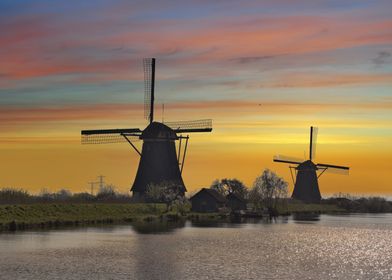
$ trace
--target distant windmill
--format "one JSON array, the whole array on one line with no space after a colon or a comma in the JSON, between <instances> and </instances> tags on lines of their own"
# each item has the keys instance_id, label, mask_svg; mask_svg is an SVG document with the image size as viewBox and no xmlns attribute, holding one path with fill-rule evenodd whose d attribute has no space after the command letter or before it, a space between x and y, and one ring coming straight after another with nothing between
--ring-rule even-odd
<instances>
[{"instance_id":1,"label":"distant windmill","mask_svg":"<svg viewBox=\"0 0 392 280\"><path fill-rule=\"evenodd\" d=\"M321 198L318 183L318 179L325 171L329 172L348 175L349 167L326 164L319 163L315 164L312 160L314 160L317 135L318 128L311 127L310 132L310 141L309 160L303 161L295 158L278 155L274 157L273 161L287 163L297 165L295 166L289 166L291 175L295 186L293 191L292 198L307 202L320 202ZM296 173L296 180L294 181L292 169L294 169ZM316 171L320 171L318 175Z\"/></svg>"},{"instance_id":2,"label":"distant windmill","mask_svg":"<svg viewBox=\"0 0 392 280\"><path fill-rule=\"evenodd\" d=\"M145 118L149 120L149 125L143 130L138 128L116 129L86 130L81 130L82 140L82 144L96 144L107 143L128 142L140 157L137 173L131 190L135 198L143 199L147 190L148 185L152 183L158 184L162 182L173 182L179 185L184 195L186 189L182 177L182 173L189 139L189 135L183 136L180 133L208 132L212 131L212 119L189 121L167 122L158 122L154 121L154 99L155 77L155 58L148 58L143 60L144 72L145 95L144 100L144 112ZM143 143L141 153L136 147L133 142L143 139ZM178 153L176 153L175 140L179 140ZM184 147L182 147L182 140L186 141Z\"/></svg>"}]
</instances>

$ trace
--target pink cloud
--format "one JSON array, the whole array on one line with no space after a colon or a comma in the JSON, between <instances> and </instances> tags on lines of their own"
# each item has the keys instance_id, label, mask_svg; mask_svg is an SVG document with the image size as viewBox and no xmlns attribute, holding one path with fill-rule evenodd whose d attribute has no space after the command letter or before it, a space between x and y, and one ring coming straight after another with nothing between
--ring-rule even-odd
<instances>
[{"instance_id":1,"label":"pink cloud","mask_svg":"<svg viewBox=\"0 0 392 280\"><path fill-rule=\"evenodd\" d=\"M392 20L364 20L351 16L318 17L314 16L288 16L284 17L244 18L239 17L230 20L220 19L216 20L208 19L204 22L180 20L158 20L146 23L131 21L127 27L121 26L117 29L118 23L114 18L106 18L101 21L89 22L79 25L75 22L56 22L52 17L18 20L7 25L7 35L0 38L0 43L3 47L2 66L9 78L18 79L72 73L97 74L105 74L107 79L130 79L129 72L135 72L134 77L140 78L133 65L144 56L160 55L168 58L168 64L195 65L207 65L240 57L273 56L284 54L298 55L367 45L392 43ZM128 75L121 75L126 71ZM232 72L238 71L235 67Z\"/></svg>"},{"instance_id":2,"label":"pink cloud","mask_svg":"<svg viewBox=\"0 0 392 280\"><path fill-rule=\"evenodd\" d=\"M27 126L36 123L38 124L48 122L53 123L65 121L89 121L93 120L97 121L101 120L110 121L130 119L143 121L143 106L136 104L98 104L100 105L70 106L66 106L51 108L2 108L0 111L0 120L1 126L6 126L16 124L24 124ZM210 113L203 117L224 116L229 116L237 113L250 115L261 114L275 114L283 112L290 114L336 110L340 110L346 108L348 104L342 103L325 103L271 102L252 100L245 101L233 100L223 100L219 101L191 102L181 102L166 104L165 108L171 116L186 118L188 115L183 116L185 111L192 115L199 113L199 119L201 111ZM363 103L350 104L350 108L370 110L378 110L383 109L388 110L392 108L392 102L386 100L385 102Z\"/></svg>"}]
</instances>

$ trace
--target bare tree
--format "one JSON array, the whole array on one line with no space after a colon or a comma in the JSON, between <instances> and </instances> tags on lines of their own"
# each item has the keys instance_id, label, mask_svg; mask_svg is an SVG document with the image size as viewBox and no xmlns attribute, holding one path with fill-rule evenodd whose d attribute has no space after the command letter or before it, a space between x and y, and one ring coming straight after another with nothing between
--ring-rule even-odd
<instances>
[{"instance_id":1,"label":"bare tree","mask_svg":"<svg viewBox=\"0 0 392 280\"><path fill-rule=\"evenodd\" d=\"M257 177L249 194L250 201L253 202L254 207L258 209L265 207L269 209L270 214L272 210L275 214L279 202L283 199L287 197L287 183L284 179L280 177L275 173L268 169L265 169L261 175Z\"/></svg>"}]
</instances>

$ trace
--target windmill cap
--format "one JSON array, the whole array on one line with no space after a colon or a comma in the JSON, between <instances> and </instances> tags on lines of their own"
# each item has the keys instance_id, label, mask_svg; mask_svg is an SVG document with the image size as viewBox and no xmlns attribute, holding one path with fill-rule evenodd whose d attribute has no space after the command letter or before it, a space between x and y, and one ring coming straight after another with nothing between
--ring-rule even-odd
<instances>
[{"instance_id":1,"label":"windmill cap","mask_svg":"<svg viewBox=\"0 0 392 280\"><path fill-rule=\"evenodd\" d=\"M310 160L307 160L303 162L297 166L297 169L313 169L317 170L317 166Z\"/></svg>"},{"instance_id":2,"label":"windmill cap","mask_svg":"<svg viewBox=\"0 0 392 280\"><path fill-rule=\"evenodd\" d=\"M140 139L167 139L174 140L178 139L178 138L175 132L171 128L164 124L159 122L153 122L147 126L143 131L140 137Z\"/></svg>"}]
</instances>

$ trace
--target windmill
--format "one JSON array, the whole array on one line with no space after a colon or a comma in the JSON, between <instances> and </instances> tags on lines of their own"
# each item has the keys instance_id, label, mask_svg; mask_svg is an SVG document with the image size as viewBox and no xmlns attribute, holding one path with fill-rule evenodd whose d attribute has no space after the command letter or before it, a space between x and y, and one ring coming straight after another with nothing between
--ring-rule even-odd
<instances>
[{"instance_id":1,"label":"windmill","mask_svg":"<svg viewBox=\"0 0 392 280\"><path fill-rule=\"evenodd\" d=\"M310 127L310 136L309 159L304 161L295 158L278 155L274 156L273 161L291 164L289 167L294 186L294 190L292 196L292 198L307 202L320 202L321 198L318 183L318 179L324 172L328 172L348 175L349 167L318 163L314 163L316 143L318 129L315 127ZM296 178L294 181L293 170L296 174Z\"/></svg>"},{"instance_id":2,"label":"windmill","mask_svg":"<svg viewBox=\"0 0 392 280\"><path fill-rule=\"evenodd\" d=\"M155 58L148 58L143 60L145 93L144 100L144 116L150 122L145 129L136 128L114 129L86 130L81 130L82 144L98 144L107 143L128 142L140 157L139 164L135 179L131 189L135 198L143 200L149 184L158 184L164 182L172 182L180 186L182 195L187 191L183 181L182 176L189 138L189 133L212 132L212 120L208 119L189 121L165 122L160 122L154 121ZM133 143L140 140L143 141L141 152ZM178 141L178 151L176 147L175 141Z\"/></svg>"}]
</instances>

